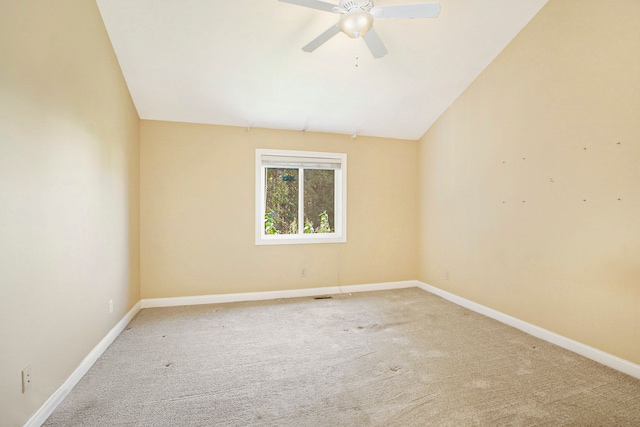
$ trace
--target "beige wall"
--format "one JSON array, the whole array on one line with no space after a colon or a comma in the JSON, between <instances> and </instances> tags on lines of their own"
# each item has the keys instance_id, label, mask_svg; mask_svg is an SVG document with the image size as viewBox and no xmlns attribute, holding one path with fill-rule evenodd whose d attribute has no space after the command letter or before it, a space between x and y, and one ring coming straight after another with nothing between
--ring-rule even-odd
<instances>
[{"instance_id":1,"label":"beige wall","mask_svg":"<svg viewBox=\"0 0 640 427\"><path fill-rule=\"evenodd\" d=\"M640 119L640 1L620 0L607 2L552 0L435 124L420 141L420 280L636 363L640 363Z\"/></svg>"},{"instance_id":2,"label":"beige wall","mask_svg":"<svg viewBox=\"0 0 640 427\"><path fill-rule=\"evenodd\" d=\"M147 121L141 122L141 286L143 298L280 290L383 282L415 279L417 272L417 142L363 137L352 140L349 136L298 132ZM342 152L348 154L348 243L338 244L259 246L254 244L255 148ZM307 269L307 278L300 278L302 268Z\"/></svg>"},{"instance_id":3,"label":"beige wall","mask_svg":"<svg viewBox=\"0 0 640 427\"><path fill-rule=\"evenodd\" d=\"M95 3L87 0L65 0L51 1L22 0L0 2L0 426L21 426L68 377L94 347L139 299L139 231L138 227L139 173L139 121ZM21 391L21 369L32 366L33 386L25 395ZM109 314L108 299L114 300L114 312Z\"/></svg>"}]
</instances>

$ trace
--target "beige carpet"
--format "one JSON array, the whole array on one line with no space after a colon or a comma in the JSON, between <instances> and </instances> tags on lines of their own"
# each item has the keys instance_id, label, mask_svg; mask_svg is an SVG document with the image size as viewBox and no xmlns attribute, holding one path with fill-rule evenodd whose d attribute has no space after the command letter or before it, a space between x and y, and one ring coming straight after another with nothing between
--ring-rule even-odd
<instances>
[{"instance_id":1,"label":"beige carpet","mask_svg":"<svg viewBox=\"0 0 640 427\"><path fill-rule=\"evenodd\" d=\"M331 299L302 298L298 299L142 310L46 422L46 426L581 426L640 426L640 380L634 379L446 301L416 288L335 296Z\"/></svg>"}]
</instances>

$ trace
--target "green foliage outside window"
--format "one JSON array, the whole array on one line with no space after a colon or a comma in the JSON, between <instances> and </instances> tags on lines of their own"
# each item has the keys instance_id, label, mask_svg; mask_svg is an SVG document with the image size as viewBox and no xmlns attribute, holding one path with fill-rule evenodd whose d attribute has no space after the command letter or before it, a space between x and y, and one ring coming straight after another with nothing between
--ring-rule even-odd
<instances>
[{"instance_id":1,"label":"green foliage outside window","mask_svg":"<svg viewBox=\"0 0 640 427\"><path fill-rule=\"evenodd\" d=\"M299 184L299 169L266 168L266 185L265 234L298 234ZM334 226L334 188L335 175L333 170L304 169L303 202L304 216L303 233L335 233Z\"/></svg>"}]
</instances>

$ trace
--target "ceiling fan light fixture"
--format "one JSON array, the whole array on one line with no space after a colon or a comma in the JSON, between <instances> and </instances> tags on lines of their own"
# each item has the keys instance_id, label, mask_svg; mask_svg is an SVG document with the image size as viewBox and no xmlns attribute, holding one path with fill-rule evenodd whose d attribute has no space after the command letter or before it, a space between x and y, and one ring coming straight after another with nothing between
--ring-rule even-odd
<instances>
[{"instance_id":1,"label":"ceiling fan light fixture","mask_svg":"<svg viewBox=\"0 0 640 427\"><path fill-rule=\"evenodd\" d=\"M355 9L343 14L340 18L338 25L340 30L348 36L352 38L356 38L364 36L373 25L374 17L368 12L361 9Z\"/></svg>"}]
</instances>

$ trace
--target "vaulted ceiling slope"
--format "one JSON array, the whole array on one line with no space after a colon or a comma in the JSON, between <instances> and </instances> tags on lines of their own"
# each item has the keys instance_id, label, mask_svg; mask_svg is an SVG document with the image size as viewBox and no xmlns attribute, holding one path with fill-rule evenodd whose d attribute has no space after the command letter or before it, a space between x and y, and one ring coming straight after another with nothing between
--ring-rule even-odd
<instances>
[{"instance_id":1,"label":"vaulted ceiling slope","mask_svg":"<svg viewBox=\"0 0 640 427\"><path fill-rule=\"evenodd\" d=\"M373 25L389 52L384 58L374 59L362 39L352 39L340 33L310 54L300 48L337 22L338 15L272 0L96 0L140 118L144 119L339 133L417 140L535 15L548 0L441 0L441 13L436 19L377 19ZM419 0L376 0L376 6L419 3Z\"/></svg>"}]
</instances>

